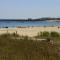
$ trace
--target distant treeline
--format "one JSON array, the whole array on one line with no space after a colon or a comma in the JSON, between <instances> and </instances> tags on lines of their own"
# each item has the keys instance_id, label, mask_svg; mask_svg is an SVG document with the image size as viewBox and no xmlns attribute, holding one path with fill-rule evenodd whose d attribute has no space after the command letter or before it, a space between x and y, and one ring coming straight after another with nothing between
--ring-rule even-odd
<instances>
[{"instance_id":1,"label":"distant treeline","mask_svg":"<svg viewBox=\"0 0 60 60\"><path fill-rule=\"evenodd\" d=\"M60 18L53 18L47 17L49 18L40 18L34 19L30 18L26 19L0 19L0 21L5 21L9 20L10 21L41 21L52 20L60 20Z\"/></svg>"},{"instance_id":2,"label":"distant treeline","mask_svg":"<svg viewBox=\"0 0 60 60\"><path fill-rule=\"evenodd\" d=\"M51 20L60 20L60 18L39 18L37 19L27 19L30 20L34 20L32 21L36 20L34 21L40 21Z\"/></svg>"}]
</instances>

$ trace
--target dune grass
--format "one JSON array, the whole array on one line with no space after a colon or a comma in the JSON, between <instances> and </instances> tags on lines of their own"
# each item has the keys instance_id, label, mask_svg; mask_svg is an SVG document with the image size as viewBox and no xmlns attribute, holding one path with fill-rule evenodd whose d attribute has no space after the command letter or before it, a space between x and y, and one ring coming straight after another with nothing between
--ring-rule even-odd
<instances>
[{"instance_id":1,"label":"dune grass","mask_svg":"<svg viewBox=\"0 0 60 60\"><path fill-rule=\"evenodd\" d=\"M53 31L51 32L45 31L43 32L38 32L37 36L35 37L40 38L48 38L46 37L55 38L59 38L60 37L60 33Z\"/></svg>"},{"instance_id":2,"label":"dune grass","mask_svg":"<svg viewBox=\"0 0 60 60\"><path fill-rule=\"evenodd\" d=\"M10 37L17 37L17 35L11 34L2 34L4 35L0 35L0 60L60 60L60 48L59 50L60 46L60 43L59 45L57 44L52 44L48 42L42 41L44 42L40 41L35 41L31 39L30 41L27 36L23 37L25 39L20 40L22 39L18 40L19 39L13 39ZM19 37L20 37L20 36L19 35Z\"/></svg>"}]
</instances>

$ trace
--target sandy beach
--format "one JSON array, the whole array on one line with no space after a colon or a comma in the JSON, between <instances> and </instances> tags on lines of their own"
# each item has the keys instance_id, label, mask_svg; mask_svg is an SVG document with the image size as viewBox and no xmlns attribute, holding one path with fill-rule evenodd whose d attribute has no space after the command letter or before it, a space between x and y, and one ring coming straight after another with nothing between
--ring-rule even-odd
<instances>
[{"instance_id":1,"label":"sandy beach","mask_svg":"<svg viewBox=\"0 0 60 60\"><path fill-rule=\"evenodd\" d=\"M46 31L51 32L51 31L55 31L60 33L60 25L59 27L57 26L51 26L45 27L47 26L43 27L22 27L10 28L0 28L0 34L9 33L16 33L20 35L26 36L26 35L31 37L36 36L38 32Z\"/></svg>"}]
</instances>

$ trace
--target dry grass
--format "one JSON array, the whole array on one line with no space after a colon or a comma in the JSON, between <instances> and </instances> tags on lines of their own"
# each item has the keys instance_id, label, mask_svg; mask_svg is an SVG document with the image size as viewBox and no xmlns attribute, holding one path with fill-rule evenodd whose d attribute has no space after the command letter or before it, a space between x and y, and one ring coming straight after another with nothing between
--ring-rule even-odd
<instances>
[{"instance_id":1,"label":"dry grass","mask_svg":"<svg viewBox=\"0 0 60 60\"><path fill-rule=\"evenodd\" d=\"M54 44L49 43L51 42L40 41L36 41L26 39L29 38L27 37L22 37L25 38L25 39L20 40L22 39L18 40L16 39L12 39L10 38L14 36L10 34L3 34L5 35L1 35L0 38L0 60L60 60L60 48L59 50L60 46L60 45ZM15 35L15 37L16 37L16 36Z\"/></svg>"}]
</instances>

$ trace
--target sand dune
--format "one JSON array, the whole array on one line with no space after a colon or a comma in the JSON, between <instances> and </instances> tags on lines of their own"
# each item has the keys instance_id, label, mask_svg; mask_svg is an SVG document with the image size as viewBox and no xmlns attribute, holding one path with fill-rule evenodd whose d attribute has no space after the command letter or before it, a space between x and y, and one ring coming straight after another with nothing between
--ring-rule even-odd
<instances>
[{"instance_id":1,"label":"sand dune","mask_svg":"<svg viewBox=\"0 0 60 60\"><path fill-rule=\"evenodd\" d=\"M46 27L26 27L14 28L0 28L0 34L7 33L16 33L20 35L24 35L23 36L27 35L31 37L36 36L38 32L47 31L51 32L52 31L60 32L60 27L56 26L48 27L50 26Z\"/></svg>"}]
</instances>

